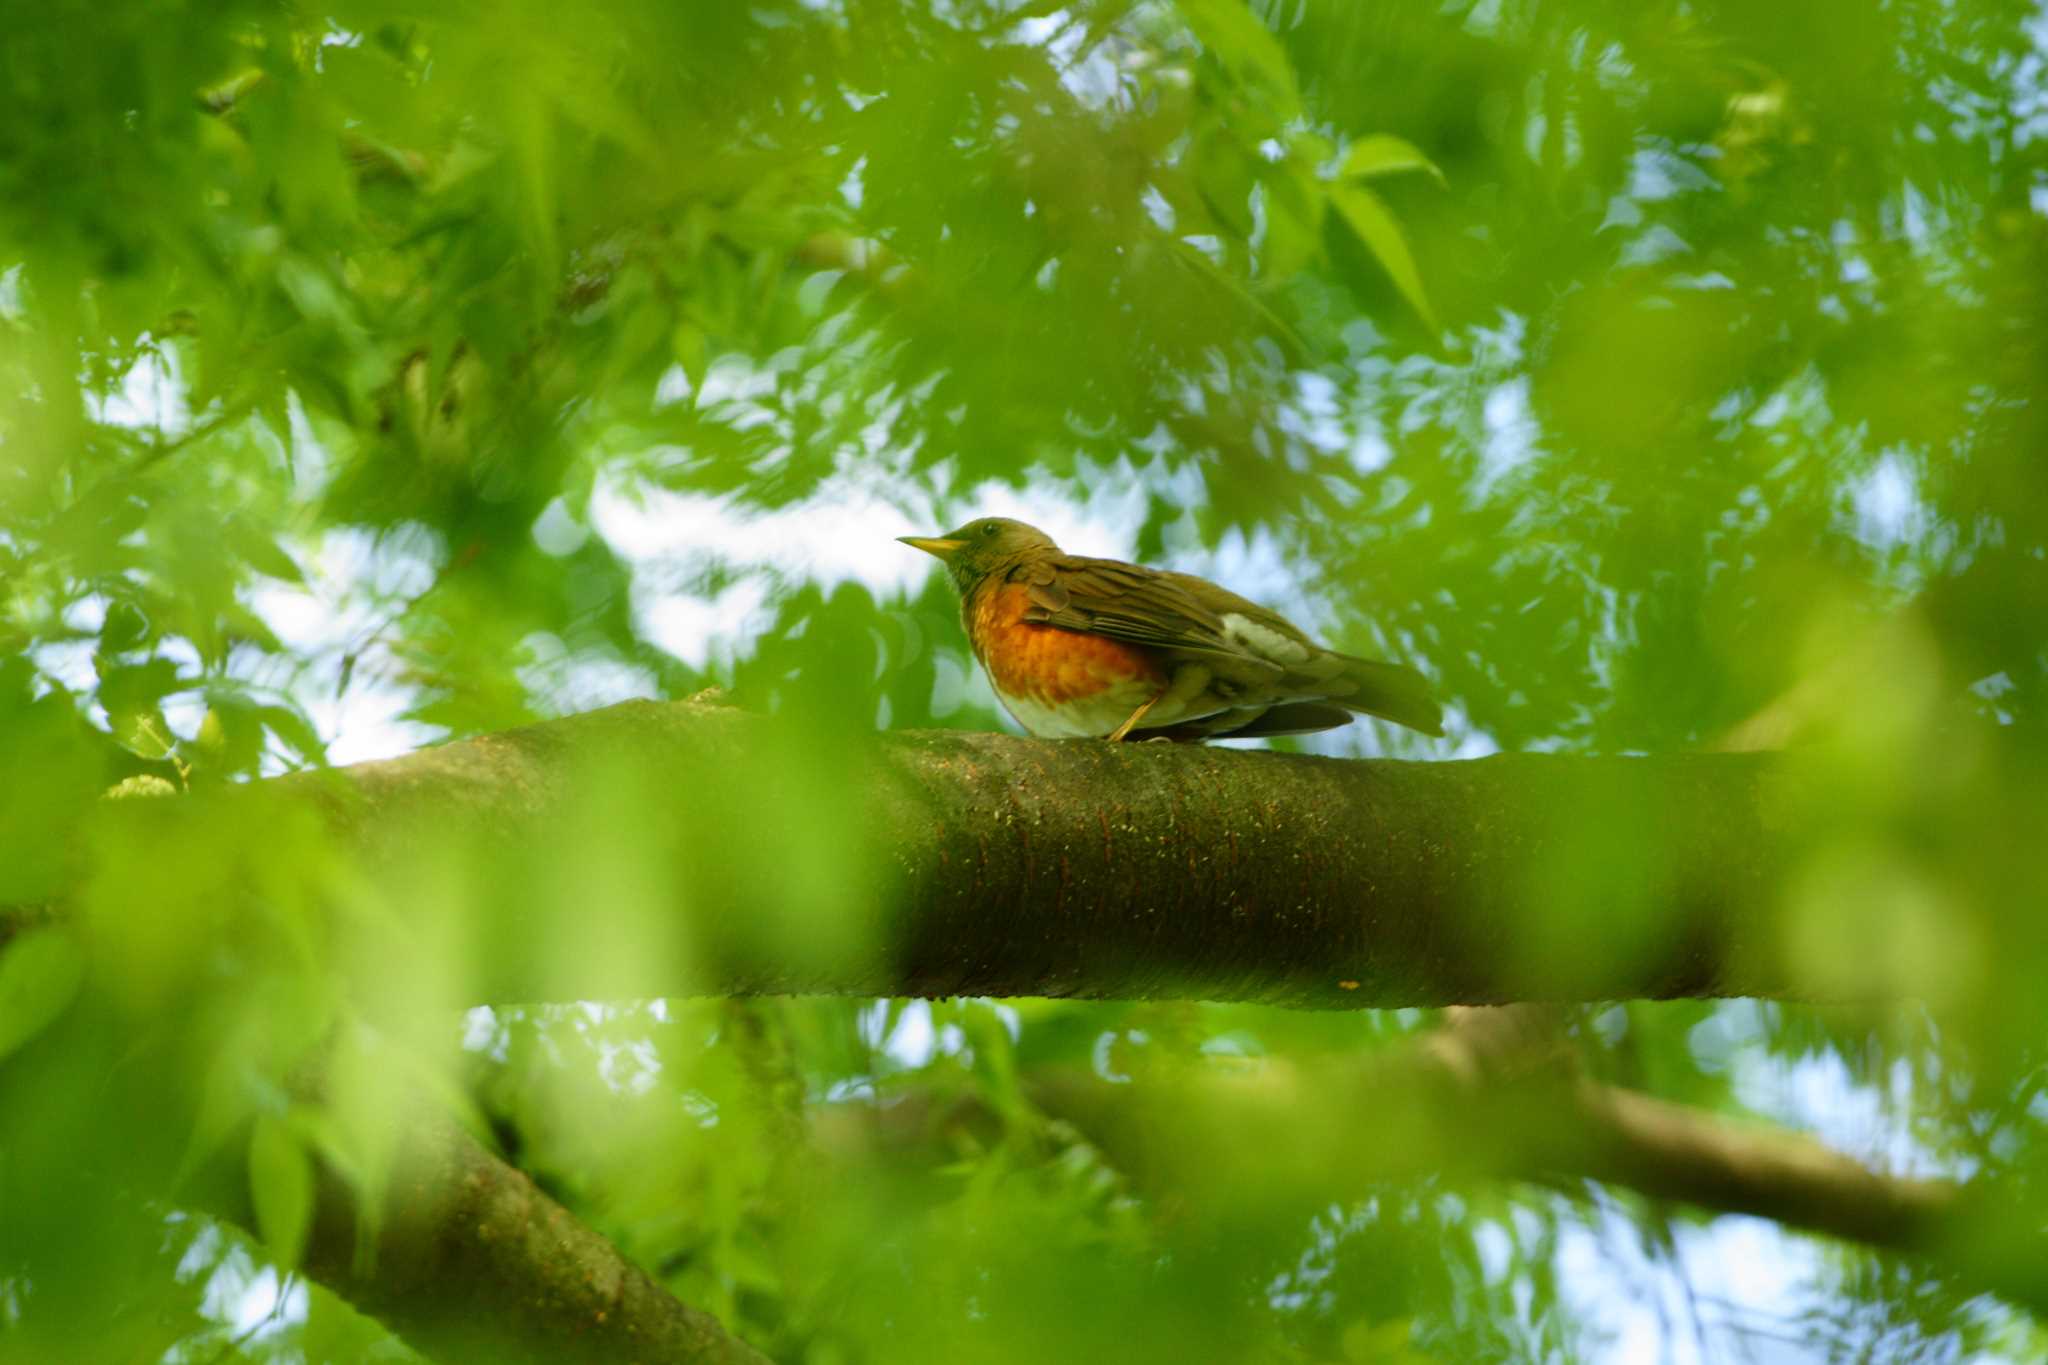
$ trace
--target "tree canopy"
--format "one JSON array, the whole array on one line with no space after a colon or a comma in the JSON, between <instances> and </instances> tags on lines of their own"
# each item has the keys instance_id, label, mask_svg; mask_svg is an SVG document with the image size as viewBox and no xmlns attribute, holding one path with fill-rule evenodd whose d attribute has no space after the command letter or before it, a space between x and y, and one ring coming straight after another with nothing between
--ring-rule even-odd
<instances>
[{"instance_id":1,"label":"tree canopy","mask_svg":"<svg viewBox=\"0 0 2048 1365\"><path fill-rule=\"evenodd\" d=\"M674 1330L662 1359L913 1360L2029 1359L2044 1354L2042 1259L2048 1011L2048 20L2035 0L1343 3L1339 0L763 0L733 4L51 3L0 22L0 1358L274 1362L475 1358L420 1303L482 1318L515 1265L553 1264ZM942 575L891 537L1015 514L1077 549L1200 573L1284 612L1334 647L1423 669L1449 709L1443 740L1368 724L1270 747L1343 761L875 733L1005 729ZM502 1324L567 1360L597 1306L530 1299ZM461 1222L501 1233L437 1286L422 1248ZM563 717L655 696L688 708Z\"/></svg>"}]
</instances>

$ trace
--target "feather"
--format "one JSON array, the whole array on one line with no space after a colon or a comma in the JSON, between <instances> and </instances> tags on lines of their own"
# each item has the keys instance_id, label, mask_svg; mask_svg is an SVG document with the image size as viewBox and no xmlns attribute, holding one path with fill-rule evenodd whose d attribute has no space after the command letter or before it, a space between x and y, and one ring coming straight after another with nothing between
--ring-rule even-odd
<instances>
[{"instance_id":1,"label":"feather","mask_svg":"<svg viewBox=\"0 0 2048 1365\"><path fill-rule=\"evenodd\" d=\"M1030 601L1023 620L1159 648L1230 659L1278 676L1285 668L1248 650L1230 635L1222 618L1183 583L1216 590L1198 580L1112 561L1062 555L1019 566L1012 579L1025 583Z\"/></svg>"}]
</instances>

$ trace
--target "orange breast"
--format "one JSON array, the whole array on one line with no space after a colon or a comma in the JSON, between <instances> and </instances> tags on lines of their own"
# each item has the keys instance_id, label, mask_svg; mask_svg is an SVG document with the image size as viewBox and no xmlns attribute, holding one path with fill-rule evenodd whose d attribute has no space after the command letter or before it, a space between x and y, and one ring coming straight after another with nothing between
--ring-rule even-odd
<instances>
[{"instance_id":1,"label":"orange breast","mask_svg":"<svg viewBox=\"0 0 2048 1365\"><path fill-rule=\"evenodd\" d=\"M1055 704L1092 696L1106 688L1138 677L1164 687L1166 674L1143 648L1104 637L1022 620L1029 601L1026 588L1016 584L998 584L979 590L968 610L970 638L998 693Z\"/></svg>"}]
</instances>

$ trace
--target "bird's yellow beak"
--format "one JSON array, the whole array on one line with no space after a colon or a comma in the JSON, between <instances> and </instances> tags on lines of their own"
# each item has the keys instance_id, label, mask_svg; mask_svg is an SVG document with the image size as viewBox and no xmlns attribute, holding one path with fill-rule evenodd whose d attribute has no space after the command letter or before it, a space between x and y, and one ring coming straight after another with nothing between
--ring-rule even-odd
<instances>
[{"instance_id":1,"label":"bird's yellow beak","mask_svg":"<svg viewBox=\"0 0 2048 1365\"><path fill-rule=\"evenodd\" d=\"M898 538L900 542L911 546L943 560L947 559L964 547L965 542L957 539L906 536Z\"/></svg>"}]
</instances>

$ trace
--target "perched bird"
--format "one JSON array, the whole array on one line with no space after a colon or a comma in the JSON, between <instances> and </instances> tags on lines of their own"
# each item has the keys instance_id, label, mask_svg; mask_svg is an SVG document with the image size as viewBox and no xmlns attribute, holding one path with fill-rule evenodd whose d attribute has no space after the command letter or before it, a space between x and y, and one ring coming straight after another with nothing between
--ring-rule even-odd
<instances>
[{"instance_id":1,"label":"perched bird","mask_svg":"<svg viewBox=\"0 0 2048 1365\"><path fill-rule=\"evenodd\" d=\"M1178 740L1308 733L1346 724L1360 712L1434 735L1441 735L1441 710L1422 675L1407 667L1353 657L1323 648L1281 616L1202 579L1118 561L1067 555L1042 531L1014 520L984 517L940 536L899 539L942 560L961 593L966 634L999 699L1027 732L1040 737L1161 737Z\"/></svg>"}]
</instances>

